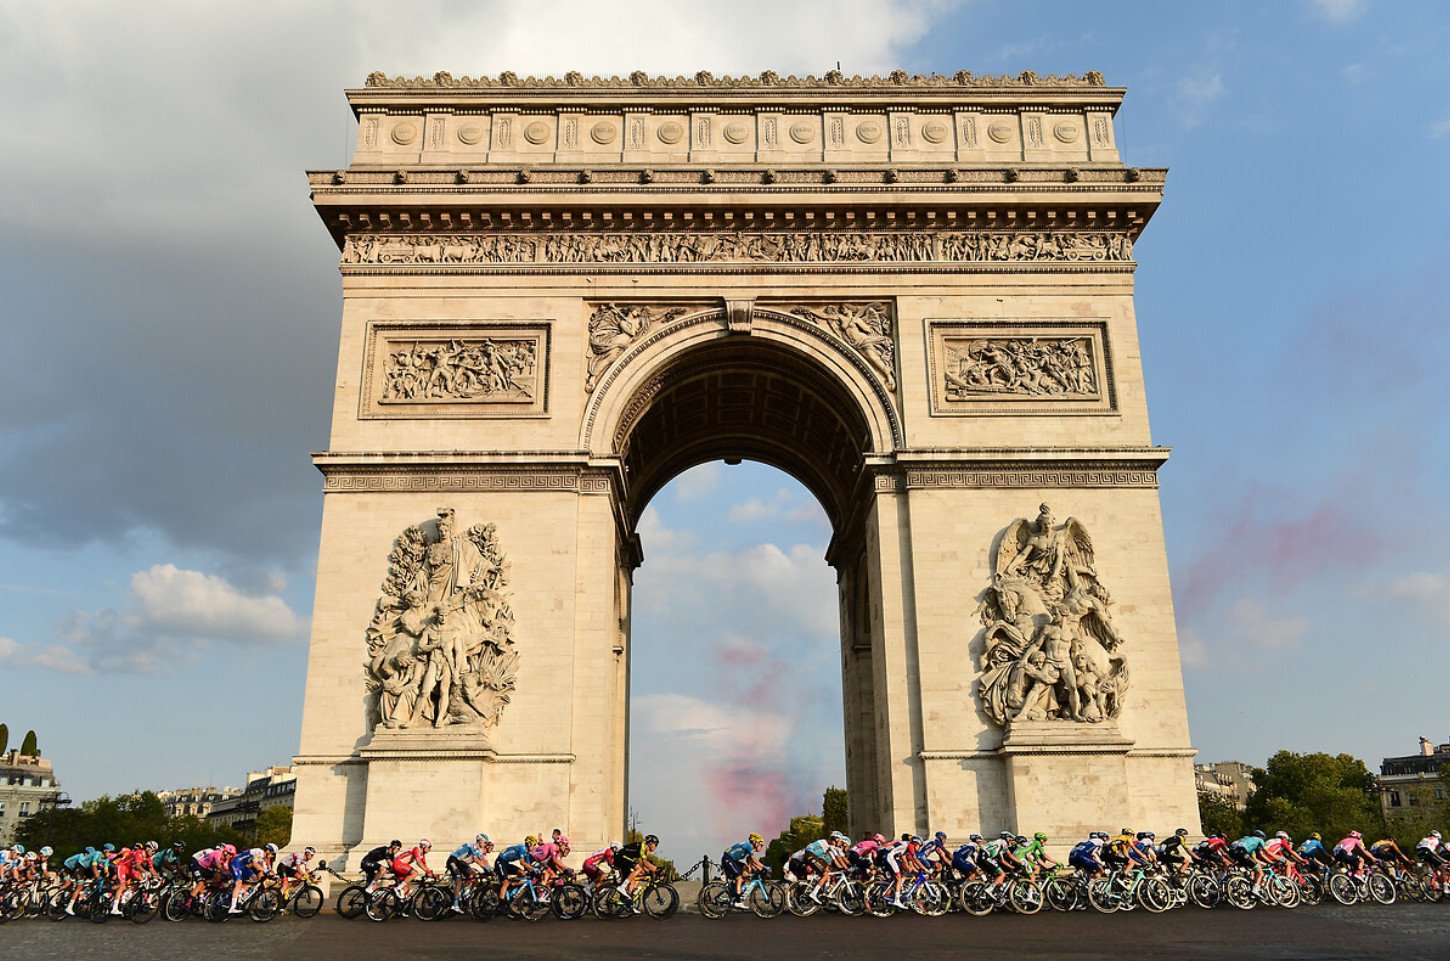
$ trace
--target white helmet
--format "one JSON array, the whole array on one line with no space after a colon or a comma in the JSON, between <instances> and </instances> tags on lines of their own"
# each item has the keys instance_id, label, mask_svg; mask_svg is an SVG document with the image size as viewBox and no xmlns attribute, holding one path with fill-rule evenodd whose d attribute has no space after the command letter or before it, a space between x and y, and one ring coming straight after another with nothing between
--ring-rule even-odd
<instances>
[{"instance_id":1,"label":"white helmet","mask_svg":"<svg viewBox=\"0 0 1450 961\"><path fill-rule=\"evenodd\" d=\"M475 843L480 846L485 845L491 845L492 843L491 838L485 833L479 833L475 839Z\"/></svg>"}]
</instances>

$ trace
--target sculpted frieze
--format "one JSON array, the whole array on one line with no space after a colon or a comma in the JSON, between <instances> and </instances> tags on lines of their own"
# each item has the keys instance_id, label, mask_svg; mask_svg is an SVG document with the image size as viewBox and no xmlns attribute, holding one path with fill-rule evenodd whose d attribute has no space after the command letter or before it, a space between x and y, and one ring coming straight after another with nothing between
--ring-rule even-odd
<instances>
[{"instance_id":1,"label":"sculpted frieze","mask_svg":"<svg viewBox=\"0 0 1450 961\"><path fill-rule=\"evenodd\" d=\"M340 261L347 265L672 264L685 264L990 263L1062 263L1131 262L1133 241L1121 231L824 231L797 232L721 231L570 233L495 232L472 234L430 234L408 235L357 233L348 235Z\"/></svg>"},{"instance_id":2,"label":"sculpted frieze","mask_svg":"<svg viewBox=\"0 0 1450 961\"><path fill-rule=\"evenodd\" d=\"M951 346L943 373L946 397L958 399L997 395L1094 397L1100 392L1090 337L1034 338L993 338L974 340Z\"/></svg>"},{"instance_id":3,"label":"sculpted frieze","mask_svg":"<svg viewBox=\"0 0 1450 961\"><path fill-rule=\"evenodd\" d=\"M584 389L586 393L593 391L602 373L637 340L653 328L667 323L688 312L688 307L645 304L601 304L596 307L588 321L588 355Z\"/></svg>"},{"instance_id":4,"label":"sculpted frieze","mask_svg":"<svg viewBox=\"0 0 1450 961\"><path fill-rule=\"evenodd\" d=\"M1005 529L997 548L992 582L982 595L978 613L983 627L979 700L985 714L998 725L1009 726L1016 720L1095 724L1119 718L1130 679L1123 639L1111 615L1112 599L1099 578L1092 541L1082 523L1070 517L1058 527L1048 506L1043 504L1035 521L1018 518Z\"/></svg>"},{"instance_id":5,"label":"sculpted frieze","mask_svg":"<svg viewBox=\"0 0 1450 961\"><path fill-rule=\"evenodd\" d=\"M480 401L494 403L531 403L535 397L538 362L538 342L533 339L483 339L414 340L410 343L391 341L384 363L381 404L440 401Z\"/></svg>"},{"instance_id":6,"label":"sculpted frieze","mask_svg":"<svg viewBox=\"0 0 1450 961\"><path fill-rule=\"evenodd\" d=\"M895 335L890 305L885 302L869 302L803 306L789 306L777 308L814 322L833 333L861 355L881 378L888 391L896 392L895 365Z\"/></svg>"},{"instance_id":7,"label":"sculpted frieze","mask_svg":"<svg viewBox=\"0 0 1450 961\"><path fill-rule=\"evenodd\" d=\"M440 508L435 520L405 529L395 541L373 619L366 632L367 658L365 669L370 700L369 728L395 729L456 726L487 732L497 725L515 689L519 657L513 636L514 618L507 595L508 563L501 551L494 524L475 524L460 533L452 508Z\"/></svg>"},{"instance_id":8,"label":"sculpted frieze","mask_svg":"<svg viewBox=\"0 0 1450 961\"><path fill-rule=\"evenodd\" d=\"M364 84L370 88L441 88L460 89L502 87L590 88L730 88L777 87L796 88L863 87L1023 87L1044 86L1101 87L1106 83L1100 71L1091 70L1082 75L1042 76L1031 70L1012 75L976 75L969 71L959 71L950 76L939 74L911 75L899 69L886 76L847 76L838 70L827 71L823 76L783 77L769 69L756 76L715 76L707 71L699 71L691 77L652 76L637 70L625 78L588 76L572 70L561 77L520 77L512 71L504 71L496 77L455 76L443 70L429 77L389 76L380 71L369 73Z\"/></svg>"}]
</instances>

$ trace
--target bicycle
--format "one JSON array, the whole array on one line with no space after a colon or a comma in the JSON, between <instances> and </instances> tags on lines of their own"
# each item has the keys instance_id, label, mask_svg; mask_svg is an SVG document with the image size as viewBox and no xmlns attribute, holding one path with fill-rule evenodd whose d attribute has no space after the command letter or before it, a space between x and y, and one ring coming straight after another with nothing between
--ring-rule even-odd
<instances>
[{"instance_id":1,"label":"bicycle","mask_svg":"<svg viewBox=\"0 0 1450 961\"><path fill-rule=\"evenodd\" d=\"M736 909L749 910L758 917L765 919L777 917L785 910L786 897L784 888L779 882L768 880L769 869L750 873L746 877L738 899L733 895L733 886L730 882L717 880L703 886L696 905L704 917L715 920L727 917Z\"/></svg>"},{"instance_id":2,"label":"bicycle","mask_svg":"<svg viewBox=\"0 0 1450 961\"><path fill-rule=\"evenodd\" d=\"M1370 900L1386 905L1393 904L1396 895L1393 883L1389 877L1374 869L1374 865L1352 872L1345 870L1336 871L1329 879L1329 892L1339 904L1350 906Z\"/></svg>"},{"instance_id":3,"label":"bicycle","mask_svg":"<svg viewBox=\"0 0 1450 961\"><path fill-rule=\"evenodd\" d=\"M326 860L318 862L318 866L299 878L284 879L281 888L282 912L290 908L296 917L304 919L315 917L320 911L324 900L322 891L318 883L320 872L327 869ZM292 888L293 882L301 881Z\"/></svg>"},{"instance_id":4,"label":"bicycle","mask_svg":"<svg viewBox=\"0 0 1450 961\"><path fill-rule=\"evenodd\" d=\"M699 864L689 872L674 879L667 878L660 869L641 877L632 895L624 892L612 874L599 884L589 899L595 916L606 920L628 918L638 913L644 913L656 920L664 920L673 916L679 908L679 895L673 880L687 880L699 869Z\"/></svg>"}]
</instances>

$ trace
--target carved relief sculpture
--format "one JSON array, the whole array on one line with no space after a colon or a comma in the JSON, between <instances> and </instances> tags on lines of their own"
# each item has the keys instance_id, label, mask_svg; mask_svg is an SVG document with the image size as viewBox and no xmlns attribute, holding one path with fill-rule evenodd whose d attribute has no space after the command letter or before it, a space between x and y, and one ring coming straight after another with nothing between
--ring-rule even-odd
<instances>
[{"instance_id":1,"label":"carved relief sculpture","mask_svg":"<svg viewBox=\"0 0 1450 961\"><path fill-rule=\"evenodd\" d=\"M385 404L447 400L451 401L530 402L535 398L538 368L537 341L532 339L508 340L485 338L481 340L420 340L407 344L391 341L384 363L384 379L380 402Z\"/></svg>"},{"instance_id":2,"label":"carved relief sculpture","mask_svg":"<svg viewBox=\"0 0 1450 961\"><path fill-rule=\"evenodd\" d=\"M604 304L597 307L589 318L587 371L584 387L586 393L592 392L603 372L639 337L653 326L673 320L686 312L688 308L651 305Z\"/></svg>"},{"instance_id":3,"label":"carved relief sculpture","mask_svg":"<svg viewBox=\"0 0 1450 961\"><path fill-rule=\"evenodd\" d=\"M703 264L715 263L800 264L856 262L907 263L1129 262L1132 258L1132 241L1124 231L947 231L931 232L815 231L792 233L739 231L727 232L681 232L553 233L511 233L392 235L349 233L342 255L342 264L421 265L474 264Z\"/></svg>"},{"instance_id":4,"label":"carved relief sculpture","mask_svg":"<svg viewBox=\"0 0 1450 961\"><path fill-rule=\"evenodd\" d=\"M973 340L953 347L948 354L943 372L946 397L953 399L968 399L974 396L1010 394L1034 396L1095 396L1100 392L1091 341L1086 337L1040 338L1033 337Z\"/></svg>"},{"instance_id":5,"label":"carved relief sculpture","mask_svg":"<svg viewBox=\"0 0 1450 961\"><path fill-rule=\"evenodd\" d=\"M454 510L442 508L433 522L403 530L388 557L388 571L367 637L367 687L373 696L368 728L400 729L427 726L438 728L454 725L487 730L496 726L514 690L519 657L512 634L514 619L505 590L509 565L499 549L494 524L476 524L463 533L456 531Z\"/></svg>"},{"instance_id":6,"label":"carved relief sculpture","mask_svg":"<svg viewBox=\"0 0 1450 961\"><path fill-rule=\"evenodd\" d=\"M880 376L887 390L895 393L896 387L894 357L895 347L893 325L889 305L883 302L868 303L850 303L813 307L786 307L789 312L814 322L829 330L861 354Z\"/></svg>"},{"instance_id":7,"label":"carved relief sculpture","mask_svg":"<svg viewBox=\"0 0 1450 961\"><path fill-rule=\"evenodd\" d=\"M1072 517L1057 528L1048 505L1042 504L1037 520L1016 519L1003 533L996 554L992 584L985 592L978 610L983 626L982 674L978 693L985 714L999 725L1008 726L1015 720L1098 723L1119 717L1130 677L1122 640L1110 614L1111 600L1097 573L1091 539L1083 525Z\"/></svg>"}]
</instances>

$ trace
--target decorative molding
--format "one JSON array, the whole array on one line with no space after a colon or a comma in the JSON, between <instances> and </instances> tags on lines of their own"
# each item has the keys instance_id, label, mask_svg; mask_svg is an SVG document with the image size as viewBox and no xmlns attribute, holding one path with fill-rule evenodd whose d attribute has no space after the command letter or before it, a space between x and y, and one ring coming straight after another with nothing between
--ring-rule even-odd
<instances>
[{"instance_id":1,"label":"decorative molding","mask_svg":"<svg viewBox=\"0 0 1450 961\"><path fill-rule=\"evenodd\" d=\"M460 469L401 466L366 468L324 468L324 493L421 492L436 492L440 493L505 491L534 492L567 492L580 490L580 472L567 470L552 471L532 469Z\"/></svg>"},{"instance_id":2,"label":"decorative molding","mask_svg":"<svg viewBox=\"0 0 1450 961\"><path fill-rule=\"evenodd\" d=\"M1114 414L1117 410L1116 386L1106 320L1052 319L1013 322L927 319L929 397L932 416Z\"/></svg>"},{"instance_id":3,"label":"decorative molding","mask_svg":"<svg viewBox=\"0 0 1450 961\"><path fill-rule=\"evenodd\" d=\"M551 324L522 324L505 321L375 321L368 324L358 413L361 419L411 419L539 417L548 415Z\"/></svg>"},{"instance_id":4,"label":"decorative molding","mask_svg":"<svg viewBox=\"0 0 1450 961\"><path fill-rule=\"evenodd\" d=\"M910 490L1011 489L1097 489L1124 488L1157 489L1157 470L1140 462L1116 462L1087 459L1079 466L1018 466L905 468L895 467L874 472L872 489L877 493L898 493Z\"/></svg>"},{"instance_id":5,"label":"decorative molding","mask_svg":"<svg viewBox=\"0 0 1450 961\"><path fill-rule=\"evenodd\" d=\"M1039 75L1032 70L1013 75L976 75L969 71L959 71L949 76L941 74L912 75L898 69L885 76L847 76L835 69L821 76L783 77L768 69L757 76L714 76L706 71L697 72L693 77L652 76L638 70L624 78L618 77L585 76L572 70L561 77L550 76L521 78L512 71L504 71L496 77L455 76L441 71L430 77L389 76L381 71L370 72L365 81L366 88L413 89L485 89L489 88L592 89L644 88L662 90L764 88L782 89L877 88L895 89L921 87L933 88L954 87L979 88L1008 87L1103 87L1105 82L1101 72L1090 70L1081 75Z\"/></svg>"},{"instance_id":6,"label":"decorative molding","mask_svg":"<svg viewBox=\"0 0 1450 961\"><path fill-rule=\"evenodd\" d=\"M750 334L752 330L754 299L741 299L739 300L726 300L726 307L727 327L732 334Z\"/></svg>"},{"instance_id":7,"label":"decorative molding","mask_svg":"<svg viewBox=\"0 0 1450 961\"><path fill-rule=\"evenodd\" d=\"M349 233L340 258L343 265L454 266L589 264L668 264L697 270L700 265L738 263L758 266L856 263L1125 264L1132 263L1132 240L1126 231L819 231L798 232L732 231L521 233L517 232L409 234Z\"/></svg>"}]
</instances>

